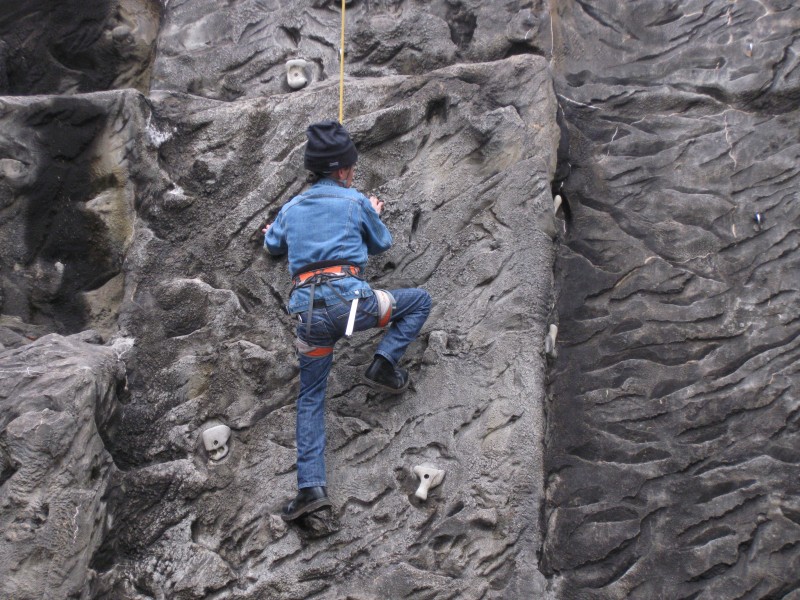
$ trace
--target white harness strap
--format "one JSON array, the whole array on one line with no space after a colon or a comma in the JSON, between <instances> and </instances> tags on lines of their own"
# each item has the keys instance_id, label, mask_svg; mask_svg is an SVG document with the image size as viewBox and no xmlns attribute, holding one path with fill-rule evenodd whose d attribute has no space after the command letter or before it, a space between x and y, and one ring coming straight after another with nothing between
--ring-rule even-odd
<instances>
[{"instance_id":1,"label":"white harness strap","mask_svg":"<svg viewBox=\"0 0 800 600\"><path fill-rule=\"evenodd\" d=\"M354 328L359 298L357 297L352 300L348 319L346 327L345 336L349 337L352 335Z\"/></svg>"}]
</instances>

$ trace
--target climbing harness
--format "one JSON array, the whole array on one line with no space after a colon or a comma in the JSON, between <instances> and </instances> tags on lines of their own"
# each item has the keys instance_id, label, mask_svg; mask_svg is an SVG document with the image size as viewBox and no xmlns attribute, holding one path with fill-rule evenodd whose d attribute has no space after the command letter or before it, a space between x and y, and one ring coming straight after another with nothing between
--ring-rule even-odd
<instances>
[{"instance_id":1,"label":"climbing harness","mask_svg":"<svg viewBox=\"0 0 800 600\"><path fill-rule=\"evenodd\" d=\"M308 266L293 276L291 293L298 289L308 287L309 293L308 308L306 312L306 335L310 336L313 312L316 306L315 293L317 287L348 277L362 279L360 267L349 264L336 264L337 261L322 261ZM385 290L373 290L378 305L377 326L382 328L388 326L396 306L396 301L392 294ZM312 346L298 337L295 343L298 351L302 354L312 357L324 357L332 353L333 347ZM345 333L347 337L352 335L358 308L359 298L355 297L351 302L351 306ZM331 287L335 295L339 297L344 303L348 301L339 294L335 287Z\"/></svg>"},{"instance_id":2,"label":"climbing harness","mask_svg":"<svg viewBox=\"0 0 800 600\"><path fill-rule=\"evenodd\" d=\"M309 265L294 276L290 295L297 289L306 287L310 288L307 314L306 335L310 335L313 313L315 305L315 291L317 286L327 284L346 277L355 277L360 279L360 268L354 265L346 264L336 264L337 261L324 261ZM332 287L335 294L345 301L343 297ZM357 298L353 302L357 307ZM308 351L303 354L311 355ZM351 313L355 312L351 308Z\"/></svg>"},{"instance_id":3,"label":"climbing harness","mask_svg":"<svg viewBox=\"0 0 800 600\"><path fill-rule=\"evenodd\" d=\"M298 337L295 341L295 346L299 353L314 358L321 358L330 355L333 351L333 347L329 347L313 346L305 342Z\"/></svg>"},{"instance_id":4,"label":"climbing harness","mask_svg":"<svg viewBox=\"0 0 800 600\"><path fill-rule=\"evenodd\" d=\"M337 261L326 261L319 263L313 263L302 270L293 277L293 283L290 295L297 289L306 287L310 288L308 309L307 314L306 335L310 334L315 298L315 290L318 285L328 284L333 281L347 277L354 277L359 278L360 268L356 266L347 264L336 264ZM334 288L332 288L337 295L339 295ZM332 262L334 264L325 264Z\"/></svg>"},{"instance_id":5,"label":"climbing harness","mask_svg":"<svg viewBox=\"0 0 800 600\"><path fill-rule=\"evenodd\" d=\"M345 332L345 336L349 338L352 334L354 329L356 315L358 307L358 303L359 299L356 296L352 301Z\"/></svg>"},{"instance_id":6,"label":"climbing harness","mask_svg":"<svg viewBox=\"0 0 800 600\"><path fill-rule=\"evenodd\" d=\"M346 264L341 264L340 261L333 261L333 264L313 263L296 274L293 278L293 290L299 287L304 287L312 283L315 278L330 279L337 279L350 276L358 277L360 272L360 268L354 265Z\"/></svg>"},{"instance_id":7,"label":"climbing harness","mask_svg":"<svg viewBox=\"0 0 800 600\"><path fill-rule=\"evenodd\" d=\"M345 20L346 0L342 0L341 5L341 32L339 54L340 52L340 71L339 94L339 123L343 125L344 115L344 70L345 52L344 48L345 42Z\"/></svg>"}]
</instances>

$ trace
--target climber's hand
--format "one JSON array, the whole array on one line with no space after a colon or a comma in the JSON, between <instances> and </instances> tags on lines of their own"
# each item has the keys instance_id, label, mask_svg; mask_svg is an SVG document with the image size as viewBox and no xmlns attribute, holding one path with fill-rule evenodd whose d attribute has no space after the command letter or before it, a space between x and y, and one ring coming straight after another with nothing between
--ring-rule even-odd
<instances>
[{"instance_id":1,"label":"climber's hand","mask_svg":"<svg viewBox=\"0 0 800 600\"><path fill-rule=\"evenodd\" d=\"M384 206L384 202L380 200L374 195L369 197L369 199L372 206L379 215L380 215L382 211Z\"/></svg>"}]
</instances>

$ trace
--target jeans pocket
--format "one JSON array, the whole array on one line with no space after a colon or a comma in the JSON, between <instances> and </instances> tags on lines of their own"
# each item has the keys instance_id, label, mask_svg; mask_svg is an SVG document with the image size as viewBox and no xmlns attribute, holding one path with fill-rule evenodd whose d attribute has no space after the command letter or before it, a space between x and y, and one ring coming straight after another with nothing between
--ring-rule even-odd
<instances>
[{"instance_id":1,"label":"jeans pocket","mask_svg":"<svg viewBox=\"0 0 800 600\"><path fill-rule=\"evenodd\" d=\"M332 324L337 324L342 321L346 321L348 317L350 309L350 302L338 302L335 304L329 305L327 308L328 314Z\"/></svg>"},{"instance_id":2,"label":"jeans pocket","mask_svg":"<svg viewBox=\"0 0 800 600\"><path fill-rule=\"evenodd\" d=\"M327 309L319 308L313 311L311 324L310 328L306 320L309 313L300 313L296 331L298 338L309 344L316 346L331 346L335 341L336 337L333 330Z\"/></svg>"}]
</instances>

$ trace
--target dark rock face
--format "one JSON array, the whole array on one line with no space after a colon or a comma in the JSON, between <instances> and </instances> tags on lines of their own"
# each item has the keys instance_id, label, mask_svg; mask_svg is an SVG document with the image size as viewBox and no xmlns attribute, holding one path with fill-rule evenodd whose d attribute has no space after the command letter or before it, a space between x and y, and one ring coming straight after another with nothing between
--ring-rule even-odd
<instances>
[{"instance_id":1,"label":"dark rock face","mask_svg":"<svg viewBox=\"0 0 800 600\"><path fill-rule=\"evenodd\" d=\"M788 598L800 585L800 514L798 406L797 397L800 320L800 206L797 201L800 78L796 55L800 11L790 3L631 4L567 2L554 14L556 87L569 133L568 172L561 189L572 212L557 260L560 332L559 355L550 377L548 417L546 570L560 576L562 596L588 598Z\"/></svg>"},{"instance_id":2,"label":"dark rock face","mask_svg":"<svg viewBox=\"0 0 800 600\"><path fill-rule=\"evenodd\" d=\"M793 598L800 587L800 526L798 380L798 41L800 8L782 1L650 3L445 0L348 0L345 120L360 150L356 186L387 201L384 219L396 239L392 250L369 261L368 277L377 288L424 286L435 299L433 314L406 358L415 386L397 402L369 392L359 381L380 332L340 342L327 396L329 491L335 507L291 526L279 519L280 506L294 495L294 410L297 370L292 348L293 324L280 310L288 285L285 262L264 255L260 229L303 185L303 129L338 112L340 1L107 0L78 3L27 2L0 10L0 111L0 593L4 598L251 599ZM414 467L428 462L447 472L425 502L415 497ZM215 463L204 449L202 432L223 423L231 428L228 455ZM307 86L291 92L285 62L303 58ZM543 340L553 323L560 327L554 345ZM554 216L553 194L565 200Z\"/></svg>"},{"instance_id":3,"label":"dark rock face","mask_svg":"<svg viewBox=\"0 0 800 600\"><path fill-rule=\"evenodd\" d=\"M2 233L0 262L3 293L0 303L4 314L51 331L71 333L94 327L106 333L114 332L123 289L122 265L133 235L135 183L132 171L137 169L139 148L134 147L135 132L145 125L134 121L141 113L141 98L130 93L89 95L74 99L66 97L27 99L8 98L3 102L2 129L0 136L0 189L4 218L0 226Z\"/></svg>"},{"instance_id":4,"label":"dark rock face","mask_svg":"<svg viewBox=\"0 0 800 600\"><path fill-rule=\"evenodd\" d=\"M149 89L150 68L155 54L155 42L158 31L161 6L158 0L27 0L6 2L0 11L0 95L67 94L126 88L130 87L145 92Z\"/></svg>"}]
</instances>

